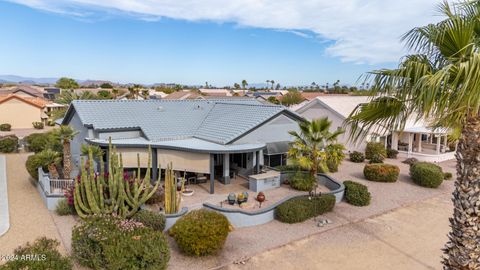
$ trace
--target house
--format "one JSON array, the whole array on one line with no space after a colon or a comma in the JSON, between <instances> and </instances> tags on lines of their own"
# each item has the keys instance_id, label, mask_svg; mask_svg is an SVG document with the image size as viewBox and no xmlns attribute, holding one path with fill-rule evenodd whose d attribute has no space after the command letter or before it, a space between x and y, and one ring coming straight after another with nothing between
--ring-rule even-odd
<instances>
[{"instance_id":1,"label":"house","mask_svg":"<svg viewBox=\"0 0 480 270\"><path fill-rule=\"evenodd\" d=\"M197 91L203 95L212 96L232 96L232 94L230 90L228 89L219 89L201 88Z\"/></svg>"},{"instance_id":2,"label":"house","mask_svg":"<svg viewBox=\"0 0 480 270\"><path fill-rule=\"evenodd\" d=\"M42 88L37 87L28 85L19 85L14 87L2 88L0 90L0 96L15 95L20 97L31 98L42 98L44 97L43 92L44 92Z\"/></svg>"},{"instance_id":3,"label":"house","mask_svg":"<svg viewBox=\"0 0 480 270\"><path fill-rule=\"evenodd\" d=\"M286 153L292 137L288 132L292 130L298 131L298 124L303 118L282 106L262 104L253 99L189 100L127 100L123 101L99 100L77 100L72 102L63 120L62 124L71 126L80 132L71 143L72 158L78 172L81 159L80 149L82 144L98 145L107 151L110 137L113 144L122 155L124 168L137 168L137 153L141 154L141 167L147 167L148 147L152 147L152 165L156 174L157 162L163 169L171 162L175 171L209 175L210 179L210 193L214 192L215 179L229 185L231 177L246 177L260 171L260 167L264 165L274 166L286 164Z\"/></svg>"},{"instance_id":4,"label":"house","mask_svg":"<svg viewBox=\"0 0 480 270\"><path fill-rule=\"evenodd\" d=\"M202 96L202 95L194 91L186 90L179 90L181 91L176 91L162 98L165 99L178 100L193 99L197 99L197 98Z\"/></svg>"},{"instance_id":5,"label":"house","mask_svg":"<svg viewBox=\"0 0 480 270\"><path fill-rule=\"evenodd\" d=\"M334 129L345 128L345 133L339 136L338 141L346 146L347 150L352 151L364 151L368 141L375 141L384 143L386 147L399 151L400 157L413 157L422 161L439 162L452 159L454 158L454 151L449 147L447 137L449 132L445 129L433 129L429 128L428 121L412 119L408 119L403 130L388 131L381 134L369 133L362 142L355 143L349 140L350 130L349 126L344 127L344 122L355 108L361 105L369 102L372 97L366 96L336 95L321 95L299 107L295 108L295 112L310 120L315 118L328 117Z\"/></svg>"},{"instance_id":6,"label":"house","mask_svg":"<svg viewBox=\"0 0 480 270\"><path fill-rule=\"evenodd\" d=\"M47 111L48 111L47 106L50 102L40 97L26 97L15 94L10 94L5 96L0 96L0 123L7 123L12 125L12 129L24 129L33 128L32 122L41 122L45 123L48 118Z\"/></svg>"}]
</instances>

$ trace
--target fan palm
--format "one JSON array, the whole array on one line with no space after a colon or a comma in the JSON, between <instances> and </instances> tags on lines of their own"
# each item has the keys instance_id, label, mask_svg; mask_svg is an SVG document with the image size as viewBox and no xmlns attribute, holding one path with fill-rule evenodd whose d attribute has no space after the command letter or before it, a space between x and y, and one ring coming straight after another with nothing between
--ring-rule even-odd
<instances>
[{"instance_id":1,"label":"fan palm","mask_svg":"<svg viewBox=\"0 0 480 270\"><path fill-rule=\"evenodd\" d=\"M315 119L311 121L306 121L299 123L300 134L295 131L288 132L293 136L294 140L288 153L289 157L294 164L309 171L311 176L315 177L319 169L322 171L328 171L326 152L326 147L331 143L335 142L338 136L345 132L342 130L338 130L333 133L329 131L332 123L326 118Z\"/></svg>"},{"instance_id":2,"label":"fan palm","mask_svg":"<svg viewBox=\"0 0 480 270\"><path fill-rule=\"evenodd\" d=\"M93 160L97 163L98 166L100 166L100 162L102 162L104 151L97 145L91 145L83 144L82 143L81 150L82 155L87 157L88 159L90 150L92 153ZM90 164L89 160L87 160L87 161L85 164L86 166ZM97 171L100 171L100 168L97 168Z\"/></svg>"},{"instance_id":3,"label":"fan palm","mask_svg":"<svg viewBox=\"0 0 480 270\"><path fill-rule=\"evenodd\" d=\"M452 5L445 2L440 7L445 19L438 23L412 29L402 39L415 54L406 56L396 69L386 69L374 71L367 75L365 79L370 82L373 96L372 101L354 110L346 123L352 126L352 139L359 140L369 131L386 129L391 130L402 130L407 119L412 118L429 120L432 127L440 126L452 129L458 128L462 130L456 154L458 176L453 194L454 214L450 220L452 231L448 234L449 240L444 249L443 269L480 269L480 236L479 232L480 218L480 142L479 138L480 128L480 3L477 1Z\"/></svg>"},{"instance_id":4,"label":"fan palm","mask_svg":"<svg viewBox=\"0 0 480 270\"><path fill-rule=\"evenodd\" d=\"M70 178L71 176L72 165L71 164L71 158L72 160L70 145L71 140L79 133L75 130L69 126L63 125L60 126L60 127L54 130L54 136L58 139L63 143L63 174L65 178Z\"/></svg>"},{"instance_id":5,"label":"fan palm","mask_svg":"<svg viewBox=\"0 0 480 270\"><path fill-rule=\"evenodd\" d=\"M49 170L51 177L57 179L59 178L59 174L56 166L60 164L61 160L61 157L59 153L49 149L46 149L39 153L39 157L43 164L47 164L48 168L48 172Z\"/></svg>"},{"instance_id":6,"label":"fan palm","mask_svg":"<svg viewBox=\"0 0 480 270\"><path fill-rule=\"evenodd\" d=\"M63 104L69 104L74 100L89 100L96 99L96 97L92 92L86 91L82 92L80 95L74 92L74 90L62 90L61 94L58 97L55 101L58 103Z\"/></svg>"}]
</instances>

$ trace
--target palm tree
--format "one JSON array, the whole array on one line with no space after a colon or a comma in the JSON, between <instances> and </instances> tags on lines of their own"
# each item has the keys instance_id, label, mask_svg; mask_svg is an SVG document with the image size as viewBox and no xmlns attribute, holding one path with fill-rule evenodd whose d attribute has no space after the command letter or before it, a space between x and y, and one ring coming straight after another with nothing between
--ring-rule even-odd
<instances>
[{"instance_id":1,"label":"palm tree","mask_svg":"<svg viewBox=\"0 0 480 270\"><path fill-rule=\"evenodd\" d=\"M323 171L328 171L325 148L331 143L335 142L338 136L345 132L342 130L338 130L332 133L330 130L332 122L330 122L327 117L299 123L300 134L295 131L288 132L295 138L288 153L289 158L292 160L293 164L297 165L309 171L311 176L315 177L319 169Z\"/></svg>"},{"instance_id":2,"label":"palm tree","mask_svg":"<svg viewBox=\"0 0 480 270\"><path fill-rule=\"evenodd\" d=\"M351 139L359 140L369 131L381 131L383 126L391 130L402 130L407 120L412 118L429 120L432 127L461 128L462 132L458 144L456 156L457 164L457 177L453 194L454 211L450 223L452 229L448 236L449 240L444 249L443 269L480 269L480 235L478 231L480 224L480 158L480 142L478 138L480 130L480 1L460 3L452 7L445 1L440 7L445 19L438 23L412 29L401 38L415 54L406 56L396 69L386 69L374 71L367 75L365 79L371 82L372 101L355 109L347 121L352 127Z\"/></svg>"},{"instance_id":3,"label":"palm tree","mask_svg":"<svg viewBox=\"0 0 480 270\"><path fill-rule=\"evenodd\" d=\"M70 142L78 133L79 132L75 130L69 126L63 125L60 126L60 127L54 130L54 136L61 141L62 141L63 145L63 175L66 179L71 177L72 164L71 166L71 155Z\"/></svg>"},{"instance_id":4,"label":"palm tree","mask_svg":"<svg viewBox=\"0 0 480 270\"><path fill-rule=\"evenodd\" d=\"M266 89L268 90L270 82L270 80L266 80L266 85L267 83Z\"/></svg>"},{"instance_id":5,"label":"palm tree","mask_svg":"<svg viewBox=\"0 0 480 270\"><path fill-rule=\"evenodd\" d=\"M83 156L89 157L89 153L91 150L94 161L97 163L98 166L102 165L100 163L102 160L104 153L104 152L99 146L95 145L90 145L82 144L81 148L81 152ZM89 163L88 160L85 164L86 166L91 163ZM98 173L100 170L99 166L97 169Z\"/></svg>"},{"instance_id":6,"label":"palm tree","mask_svg":"<svg viewBox=\"0 0 480 270\"><path fill-rule=\"evenodd\" d=\"M271 89L273 90L274 89L274 85L275 81L274 80L270 80L270 82L272 85Z\"/></svg>"},{"instance_id":7,"label":"palm tree","mask_svg":"<svg viewBox=\"0 0 480 270\"><path fill-rule=\"evenodd\" d=\"M242 85L242 89L246 89L246 86L248 86L248 82L244 79L244 81L243 79L241 83Z\"/></svg>"},{"instance_id":8,"label":"palm tree","mask_svg":"<svg viewBox=\"0 0 480 270\"><path fill-rule=\"evenodd\" d=\"M63 104L69 104L74 100L89 100L96 99L96 97L92 92L88 91L83 91L80 95L74 92L76 91L73 90L62 90L60 94L55 101L58 103Z\"/></svg>"},{"instance_id":9,"label":"palm tree","mask_svg":"<svg viewBox=\"0 0 480 270\"><path fill-rule=\"evenodd\" d=\"M114 99L117 99L118 93L119 95L119 90L117 88L113 88L112 91L112 93L114 97Z\"/></svg>"},{"instance_id":10,"label":"palm tree","mask_svg":"<svg viewBox=\"0 0 480 270\"><path fill-rule=\"evenodd\" d=\"M50 149L46 149L39 153L39 159L42 160L42 164L47 164L48 168L48 172L49 171L52 178L57 179L59 178L59 174L56 166L60 164L61 160L60 154L57 152Z\"/></svg>"}]
</instances>

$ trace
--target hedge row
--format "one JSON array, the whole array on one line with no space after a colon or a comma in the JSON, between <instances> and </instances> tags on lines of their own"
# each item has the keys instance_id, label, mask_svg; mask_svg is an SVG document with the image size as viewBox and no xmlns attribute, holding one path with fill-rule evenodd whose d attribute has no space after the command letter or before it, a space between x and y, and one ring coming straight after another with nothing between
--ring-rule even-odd
<instances>
[{"instance_id":1,"label":"hedge row","mask_svg":"<svg viewBox=\"0 0 480 270\"><path fill-rule=\"evenodd\" d=\"M400 171L399 167L394 165L388 164L366 164L364 168L364 175L367 180L379 182L396 182L398 179Z\"/></svg>"},{"instance_id":2,"label":"hedge row","mask_svg":"<svg viewBox=\"0 0 480 270\"><path fill-rule=\"evenodd\" d=\"M353 205L358 206L366 206L370 204L371 199L371 195L369 191L368 192L368 187L360 183L351 181L344 181L343 183L345 186L345 198L347 202Z\"/></svg>"},{"instance_id":3,"label":"hedge row","mask_svg":"<svg viewBox=\"0 0 480 270\"><path fill-rule=\"evenodd\" d=\"M276 208L275 213L275 218L280 221L286 223L295 223L302 222L308 219L322 214L330 211L334 208L335 202L335 196L330 194L328 195L324 195L317 197L300 197L294 198L283 203Z\"/></svg>"}]
</instances>

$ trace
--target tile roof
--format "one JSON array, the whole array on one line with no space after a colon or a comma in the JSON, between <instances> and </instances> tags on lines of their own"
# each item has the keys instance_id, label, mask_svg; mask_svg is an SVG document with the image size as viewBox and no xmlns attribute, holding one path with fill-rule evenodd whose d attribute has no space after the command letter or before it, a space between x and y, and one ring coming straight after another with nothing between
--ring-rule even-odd
<instances>
[{"instance_id":1,"label":"tile roof","mask_svg":"<svg viewBox=\"0 0 480 270\"><path fill-rule=\"evenodd\" d=\"M62 124L68 124L75 110L84 125L92 126L96 130L140 129L148 140L155 141L176 140L188 138L196 138L222 144L228 143L248 131L279 113L284 111L296 117L301 117L289 111L284 106L266 106L253 99L224 100L219 101L211 100L130 100L121 101L101 100L79 100L73 101Z\"/></svg>"},{"instance_id":2,"label":"tile roof","mask_svg":"<svg viewBox=\"0 0 480 270\"><path fill-rule=\"evenodd\" d=\"M42 98L36 98L24 97L13 94L10 94L5 96L0 96L0 103L2 103L13 98L20 100L40 108L44 108L47 105L52 103Z\"/></svg>"}]
</instances>

